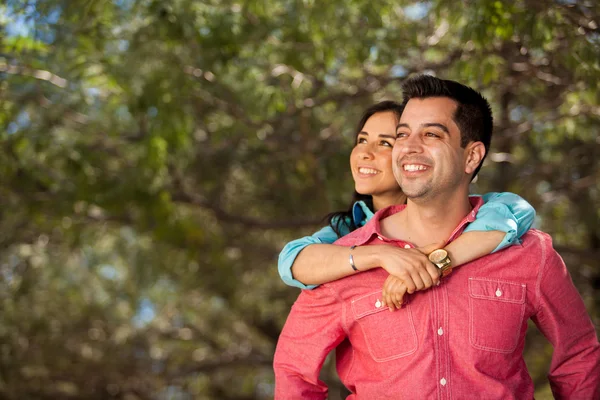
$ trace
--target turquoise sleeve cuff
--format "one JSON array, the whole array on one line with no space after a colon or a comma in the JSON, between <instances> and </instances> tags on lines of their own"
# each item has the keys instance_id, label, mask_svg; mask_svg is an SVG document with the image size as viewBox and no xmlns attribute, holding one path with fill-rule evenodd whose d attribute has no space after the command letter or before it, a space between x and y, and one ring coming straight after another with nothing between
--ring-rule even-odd
<instances>
[{"instance_id":1,"label":"turquoise sleeve cuff","mask_svg":"<svg viewBox=\"0 0 600 400\"><path fill-rule=\"evenodd\" d=\"M520 243L517 234L518 231L517 222L507 206L499 203L486 203L480 208L475 220L466 227L465 232L478 231L501 231L506 233L502 241L493 252L498 251L511 245Z\"/></svg>"},{"instance_id":2,"label":"turquoise sleeve cuff","mask_svg":"<svg viewBox=\"0 0 600 400\"><path fill-rule=\"evenodd\" d=\"M293 278L292 271L292 266L299 253L306 247L312 244L330 244L339 238L330 226L326 226L311 236L308 236L294 240L285 245L279 255L278 264L278 271L282 280L286 285L303 289L311 290L320 285L306 285L299 281Z\"/></svg>"},{"instance_id":3,"label":"turquoise sleeve cuff","mask_svg":"<svg viewBox=\"0 0 600 400\"><path fill-rule=\"evenodd\" d=\"M495 252L512 245L520 243L519 239L530 229L534 221L536 213L534 208L525 200L516 194L508 192L498 193L493 192L487 193L482 196L485 203L479 210L475 221L469 225L465 231L486 231L495 230L507 233L504 238L494 251Z\"/></svg>"},{"instance_id":4,"label":"turquoise sleeve cuff","mask_svg":"<svg viewBox=\"0 0 600 400\"><path fill-rule=\"evenodd\" d=\"M482 195L485 204L480 209L485 209L488 205L501 206L505 206L506 208L502 207L504 213L508 209L509 218L517 224L517 238L521 238L532 226L535 219L536 213L535 209L525 200L521 197L513 193L507 192L498 193L493 192Z\"/></svg>"}]
</instances>

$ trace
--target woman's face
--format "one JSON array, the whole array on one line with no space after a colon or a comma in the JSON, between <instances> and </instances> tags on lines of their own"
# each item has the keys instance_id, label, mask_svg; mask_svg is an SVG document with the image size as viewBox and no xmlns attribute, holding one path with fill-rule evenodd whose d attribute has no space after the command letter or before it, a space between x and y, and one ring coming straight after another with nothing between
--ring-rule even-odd
<instances>
[{"instance_id":1,"label":"woman's face","mask_svg":"<svg viewBox=\"0 0 600 400\"><path fill-rule=\"evenodd\" d=\"M351 170L355 183L355 189L359 194L372 195L374 203L380 203L384 202L383 206L394 204L403 194L397 183L392 171L392 150L396 137L396 127L398 120L396 114L390 111L376 113L369 118L357 136L356 143L350 157Z\"/></svg>"}]
</instances>

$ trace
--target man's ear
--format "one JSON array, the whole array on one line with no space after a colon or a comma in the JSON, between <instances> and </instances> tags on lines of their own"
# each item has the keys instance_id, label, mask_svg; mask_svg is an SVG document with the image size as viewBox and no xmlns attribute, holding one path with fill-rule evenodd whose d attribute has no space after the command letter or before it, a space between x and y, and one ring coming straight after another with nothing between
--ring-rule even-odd
<instances>
[{"instance_id":1,"label":"man's ear","mask_svg":"<svg viewBox=\"0 0 600 400\"><path fill-rule=\"evenodd\" d=\"M478 141L479 142L472 142L468 144L465 150L466 157L465 162L465 174L472 175L482 161L486 153L485 147L483 143Z\"/></svg>"}]
</instances>

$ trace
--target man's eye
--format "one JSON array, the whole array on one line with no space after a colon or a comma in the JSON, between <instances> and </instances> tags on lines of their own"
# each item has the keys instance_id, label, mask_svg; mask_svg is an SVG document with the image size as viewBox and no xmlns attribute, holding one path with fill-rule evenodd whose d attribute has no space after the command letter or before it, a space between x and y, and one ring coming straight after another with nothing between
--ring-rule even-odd
<instances>
[{"instance_id":1,"label":"man's eye","mask_svg":"<svg viewBox=\"0 0 600 400\"><path fill-rule=\"evenodd\" d=\"M406 137L408 134L404 132L398 132L396 135L397 138Z\"/></svg>"},{"instance_id":2,"label":"man's eye","mask_svg":"<svg viewBox=\"0 0 600 400\"><path fill-rule=\"evenodd\" d=\"M440 137L440 136L432 132L427 132L425 135L429 137L436 137L436 138Z\"/></svg>"}]
</instances>

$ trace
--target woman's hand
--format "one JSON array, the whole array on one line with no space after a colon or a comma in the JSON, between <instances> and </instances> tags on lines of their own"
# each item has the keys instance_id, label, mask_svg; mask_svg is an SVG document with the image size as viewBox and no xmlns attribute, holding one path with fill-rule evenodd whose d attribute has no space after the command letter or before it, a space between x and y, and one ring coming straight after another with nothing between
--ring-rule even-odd
<instances>
[{"instance_id":1,"label":"woman's hand","mask_svg":"<svg viewBox=\"0 0 600 400\"><path fill-rule=\"evenodd\" d=\"M407 288L403 281L393 275L389 275L384 284L382 292L382 302L384 307L387 306L392 312L396 309L400 309L402 307L404 295L406 294Z\"/></svg>"},{"instance_id":2,"label":"woman's hand","mask_svg":"<svg viewBox=\"0 0 600 400\"><path fill-rule=\"evenodd\" d=\"M379 256L382 262L382 267L391 274L386 280L383 287L382 294L383 304L389 307L391 311L401 307L403 302L403 298L406 293L414 293L415 291L424 290L439 284L441 276L439 269L432 263L428 259L427 255L434 250L443 247L444 243L436 243L420 248L403 249L395 247L387 246L380 252Z\"/></svg>"}]
</instances>

